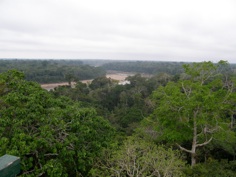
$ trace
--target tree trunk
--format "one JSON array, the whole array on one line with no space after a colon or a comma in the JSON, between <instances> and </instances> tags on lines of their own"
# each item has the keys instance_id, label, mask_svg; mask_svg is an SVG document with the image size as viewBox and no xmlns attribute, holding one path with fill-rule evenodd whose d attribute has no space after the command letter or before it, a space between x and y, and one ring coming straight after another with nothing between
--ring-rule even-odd
<instances>
[{"instance_id":1,"label":"tree trunk","mask_svg":"<svg viewBox=\"0 0 236 177\"><path fill-rule=\"evenodd\" d=\"M196 118L198 111L196 111L194 112L193 123L193 139L192 143L191 156L191 166L193 167L196 163L196 155L197 139L197 125Z\"/></svg>"},{"instance_id":2,"label":"tree trunk","mask_svg":"<svg viewBox=\"0 0 236 177\"><path fill-rule=\"evenodd\" d=\"M193 167L196 163L196 150L199 146L200 147L204 146L210 143L213 138L214 137L212 137L204 142L200 144L197 143L197 135L198 137L197 130L197 118L198 110L196 111L194 111L193 124L193 134L192 145L191 150L187 149L183 147L177 143L177 146L182 150L190 154L191 154L191 167Z\"/></svg>"},{"instance_id":3,"label":"tree trunk","mask_svg":"<svg viewBox=\"0 0 236 177\"><path fill-rule=\"evenodd\" d=\"M197 153L191 153L191 167L193 167L196 163L196 156L195 158L196 154Z\"/></svg>"}]
</instances>

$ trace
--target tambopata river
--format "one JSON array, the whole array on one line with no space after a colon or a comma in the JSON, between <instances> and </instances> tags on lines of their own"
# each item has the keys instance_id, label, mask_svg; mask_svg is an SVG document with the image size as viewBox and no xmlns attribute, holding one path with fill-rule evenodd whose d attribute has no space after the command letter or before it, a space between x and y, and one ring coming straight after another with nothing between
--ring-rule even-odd
<instances>
[{"instance_id":1,"label":"tambopata river","mask_svg":"<svg viewBox=\"0 0 236 177\"><path fill-rule=\"evenodd\" d=\"M119 82L123 81L129 76L133 76L134 74L134 73L118 72L115 73L114 71L114 73L110 73L105 76L108 78L112 78L110 79L118 80ZM68 85L68 82L62 82L60 83L53 83L45 84L41 84L41 87L44 89L49 90L53 89L58 86ZM91 80L83 80L81 82L86 83L90 83L93 81ZM72 83L72 85L74 84L76 83Z\"/></svg>"}]
</instances>

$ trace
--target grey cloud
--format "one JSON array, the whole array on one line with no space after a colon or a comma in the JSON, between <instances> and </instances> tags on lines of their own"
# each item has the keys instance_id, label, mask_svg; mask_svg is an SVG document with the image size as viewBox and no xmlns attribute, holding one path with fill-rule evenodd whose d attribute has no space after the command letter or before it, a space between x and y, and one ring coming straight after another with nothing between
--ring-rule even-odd
<instances>
[{"instance_id":1,"label":"grey cloud","mask_svg":"<svg viewBox=\"0 0 236 177\"><path fill-rule=\"evenodd\" d=\"M34 58L38 57L53 58L99 58L126 59L179 60L194 60L208 58L214 60L222 57L236 62L235 54L234 50L236 46L236 13L234 9L236 2L228 0L210 0L206 2L202 0L191 2L184 0L176 1L172 0L162 1L125 0L117 1L102 0L100 1L90 0L86 1L68 0L23 0L19 1L15 0L8 1L4 0L0 2L0 50L0 57L16 57L20 58L25 56Z\"/></svg>"}]
</instances>

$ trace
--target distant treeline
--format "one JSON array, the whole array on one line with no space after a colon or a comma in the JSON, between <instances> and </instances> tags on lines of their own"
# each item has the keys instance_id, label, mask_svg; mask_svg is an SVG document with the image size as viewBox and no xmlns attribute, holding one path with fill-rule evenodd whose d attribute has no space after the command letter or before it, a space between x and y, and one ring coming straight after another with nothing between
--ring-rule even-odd
<instances>
[{"instance_id":1,"label":"distant treeline","mask_svg":"<svg viewBox=\"0 0 236 177\"><path fill-rule=\"evenodd\" d=\"M16 69L25 73L26 80L33 81L35 81L39 83L43 83L64 82L70 80L79 80L92 79L98 77L103 76L107 73L106 72L103 68L86 65L84 65L82 61L78 60L28 60L8 59L2 60L4 59L0 60L0 73L5 72L12 69Z\"/></svg>"},{"instance_id":2,"label":"distant treeline","mask_svg":"<svg viewBox=\"0 0 236 177\"><path fill-rule=\"evenodd\" d=\"M127 62L117 62L107 63L103 65L103 68L107 70L112 70L130 72L145 73L150 74L154 74L167 73L173 75L182 73L183 71L182 65L185 63L181 62L163 62L145 61L131 61Z\"/></svg>"},{"instance_id":3,"label":"distant treeline","mask_svg":"<svg viewBox=\"0 0 236 177\"><path fill-rule=\"evenodd\" d=\"M107 75L106 74L106 70L111 70L129 72L150 74L154 75L164 73L172 75L180 75L183 71L183 67L184 62L171 62L149 61L123 61L115 60L117 61L109 60L58 60L48 60L18 59L0 59L0 74L9 70L15 69L23 72L26 80L30 81L34 81L40 83L70 82L72 81L92 79ZM235 73L236 64L231 64L232 71Z\"/></svg>"}]
</instances>

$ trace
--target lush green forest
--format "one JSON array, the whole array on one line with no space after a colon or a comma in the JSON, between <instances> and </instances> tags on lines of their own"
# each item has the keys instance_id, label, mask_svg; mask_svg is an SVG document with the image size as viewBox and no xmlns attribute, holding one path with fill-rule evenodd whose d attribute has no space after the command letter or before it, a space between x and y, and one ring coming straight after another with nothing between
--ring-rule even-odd
<instances>
[{"instance_id":1,"label":"lush green forest","mask_svg":"<svg viewBox=\"0 0 236 177\"><path fill-rule=\"evenodd\" d=\"M125 78L131 83L122 86L113 80L102 75L96 78L88 85L76 80L76 87L66 86L60 86L50 91L43 90L38 83L26 80L26 72L21 70L8 70L0 74L0 155L9 154L21 157L21 176L48 176L121 177L125 176L132 177L163 177L185 176L202 177L234 177L236 173L236 161L235 157L236 143L236 112L235 108L236 98L236 77L233 65L229 65L225 60L217 63L208 62L192 63L172 63L155 69L154 64L149 65L155 72L150 72L153 77L147 78L139 74ZM132 69L136 72L146 72L145 66L142 71L140 66L134 67L136 65L148 65L144 62L135 62Z\"/></svg>"},{"instance_id":2,"label":"lush green forest","mask_svg":"<svg viewBox=\"0 0 236 177\"><path fill-rule=\"evenodd\" d=\"M19 60L15 59L11 60L7 59L3 60L4 59L0 60L0 73L5 72L11 69L16 69L23 72L25 75L25 79L29 81L34 81L40 83L45 83L66 82L80 80L93 79L100 76L104 76L107 72L102 68L83 64L83 62L79 60Z\"/></svg>"},{"instance_id":3,"label":"lush green forest","mask_svg":"<svg viewBox=\"0 0 236 177\"><path fill-rule=\"evenodd\" d=\"M107 70L113 70L129 72L134 72L152 74L167 73L173 75L182 73L183 71L182 65L185 63L181 62L164 62L146 61L129 61L123 62L120 61L116 62L112 62L103 64L102 67Z\"/></svg>"}]
</instances>

